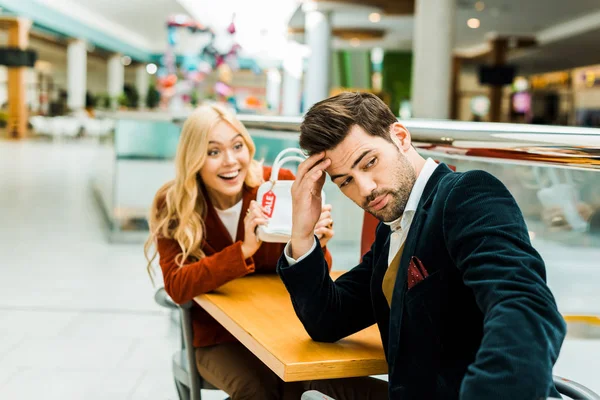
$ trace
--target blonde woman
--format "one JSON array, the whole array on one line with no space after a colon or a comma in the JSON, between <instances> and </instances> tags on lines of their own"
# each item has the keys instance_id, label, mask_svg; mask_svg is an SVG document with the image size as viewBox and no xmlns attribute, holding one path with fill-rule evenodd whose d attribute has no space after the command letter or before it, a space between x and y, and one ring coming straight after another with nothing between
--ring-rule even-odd
<instances>
[{"instance_id":1,"label":"blonde woman","mask_svg":"<svg viewBox=\"0 0 600 400\"><path fill-rule=\"evenodd\" d=\"M256 227L268 221L261 207L255 200L258 186L270 175L271 169L254 160L255 146L245 127L223 107L216 105L198 107L186 121L183 127L176 155L176 178L159 189L152 205L149 219L151 234L144 247L150 274L152 262L158 254L166 291L176 303L182 304L203 293L209 292L234 279L256 272L274 272L285 245L258 241L254 231ZM301 389L285 384L203 309L195 305L191 310L198 371L204 379L227 393L232 400L247 399L281 399L284 393ZM330 206L325 206L315 233L321 236L320 243L323 248L333 235ZM290 171L281 169L279 179L295 179ZM330 267L332 259L326 248L325 254Z\"/></svg>"}]
</instances>

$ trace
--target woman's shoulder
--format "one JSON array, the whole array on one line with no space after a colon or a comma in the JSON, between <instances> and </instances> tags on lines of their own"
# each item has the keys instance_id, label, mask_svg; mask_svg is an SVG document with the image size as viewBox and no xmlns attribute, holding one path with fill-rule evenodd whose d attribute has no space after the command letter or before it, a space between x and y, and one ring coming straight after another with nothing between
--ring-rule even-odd
<instances>
[{"instance_id":1,"label":"woman's shoulder","mask_svg":"<svg viewBox=\"0 0 600 400\"><path fill-rule=\"evenodd\" d=\"M292 171L289 170L284 168L279 169L279 174L278 179L281 180L294 180L295 176ZM270 180L272 170L272 166L267 166L263 165L263 179L266 181Z\"/></svg>"}]
</instances>

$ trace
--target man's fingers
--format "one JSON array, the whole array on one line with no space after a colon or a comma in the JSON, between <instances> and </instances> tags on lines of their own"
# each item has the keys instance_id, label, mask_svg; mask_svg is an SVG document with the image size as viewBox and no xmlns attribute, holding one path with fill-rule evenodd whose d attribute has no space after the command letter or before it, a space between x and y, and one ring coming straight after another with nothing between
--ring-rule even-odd
<instances>
[{"instance_id":1,"label":"man's fingers","mask_svg":"<svg viewBox=\"0 0 600 400\"><path fill-rule=\"evenodd\" d=\"M331 160L327 158L324 158L324 154L318 154L310 157L299 165L297 176L295 180L304 181L306 177L312 175L313 171L323 171L316 176L325 175L325 169L329 167L331 163Z\"/></svg>"},{"instance_id":2,"label":"man's fingers","mask_svg":"<svg viewBox=\"0 0 600 400\"><path fill-rule=\"evenodd\" d=\"M309 157L300 164L297 171L297 178L304 175L305 174L317 164L323 160L325 156L325 152L321 152L313 155Z\"/></svg>"}]
</instances>

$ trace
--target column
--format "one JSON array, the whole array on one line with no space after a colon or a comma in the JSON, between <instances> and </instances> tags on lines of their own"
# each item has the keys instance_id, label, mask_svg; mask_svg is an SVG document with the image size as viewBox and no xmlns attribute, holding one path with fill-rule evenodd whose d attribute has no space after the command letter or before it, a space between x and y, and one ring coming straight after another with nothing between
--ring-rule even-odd
<instances>
[{"instance_id":1,"label":"column","mask_svg":"<svg viewBox=\"0 0 600 400\"><path fill-rule=\"evenodd\" d=\"M445 119L449 117L450 110L452 65L452 53L454 42L455 8L456 8L455 0L415 0L413 51L412 103L413 117Z\"/></svg>"},{"instance_id":2,"label":"column","mask_svg":"<svg viewBox=\"0 0 600 400\"><path fill-rule=\"evenodd\" d=\"M491 85L489 90L490 96L490 107L489 118L490 122L500 122L501 118L501 114L503 86L501 85ZM491 41L491 61L493 66L501 66L505 64L508 47L508 38L496 38Z\"/></svg>"},{"instance_id":3,"label":"column","mask_svg":"<svg viewBox=\"0 0 600 400\"><path fill-rule=\"evenodd\" d=\"M460 79L462 63L462 59L457 56L453 56L452 73L451 93L450 114L450 118L455 120L459 118L460 112Z\"/></svg>"},{"instance_id":4,"label":"column","mask_svg":"<svg viewBox=\"0 0 600 400\"><path fill-rule=\"evenodd\" d=\"M85 41L81 40L71 40L67 47L67 105L70 110L75 111L84 109L85 105L87 84L87 46Z\"/></svg>"},{"instance_id":5,"label":"column","mask_svg":"<svg viewBox=\"0 0 600 400\"><path fill-rule=\"evenodd\" d=\"M24 138L27 134L27 130L28 116L26 102L26 74L28 67L7 67L8 114L7 129L9 136L17 138ZM16 17L2 17L0 20L1 26L7 28L8 34L7 46L14 47L24 50L28 47L29 37L29 32L31 25L31 21L27 19Z\"/></svg>"},{"instance_id":6,"label":"column","mask_svg":"<svg viewBox=\"0 0 600 400\"><path fill-rule=\"evenodd\" d=\"M117 99L123 92L124 80L124 67L121 61L121 54L113 54L108 60L108 94L111 99L111 104L114 109L118 106Z\"/></svg>"},{"instance_id":7,"label":"column","mask_svg":"<svg viewBox=\"0 0 600 400\"><path fill-rule=\"evenodd\" d=\"M304 107L305 112L315 103L328 97L331 73L330 69L331 49L331 30L330 11L319 9L317 3L304 3L303 8L305 15L305 31L306 43L310 50L308 57L308 63L305 82Z\"/></svg>"},{"instance_id":8,"label":"column","mask_svg":"<svg viewBox=\"0 0 600 400\"><path fill-rule=\"evenodd\" d=\"M146 69L146 64L141 64L136 67L136 86L139 96L138 108L141 109L145 108L147 93L148 95L149 83L149 75Z\"/></svg>"},{"instance_id":9,"label":"column","mask_svg":"<svg viewBox=\"0 0 600 400\"><path fill-rule=\"evenodd\" d=\"M300 47L296 42L290 42L287 47L282 66L283 70L282 109L282 115L291 116L295 116L300 115L301 111L302 82L303 70L303 59Z\"/></svg>"},{"instance_id":10,"label":"column","mask_svg":"<svg viewBox=\"0 0 600 400\"><path fill-rule=\"evenodd\" d=\"M269 68L267 72L266 91L266 100L269 110L274 111L278 111L280 106L281 84L281 74L278 68Z\"/></svg>"}]
</instances>

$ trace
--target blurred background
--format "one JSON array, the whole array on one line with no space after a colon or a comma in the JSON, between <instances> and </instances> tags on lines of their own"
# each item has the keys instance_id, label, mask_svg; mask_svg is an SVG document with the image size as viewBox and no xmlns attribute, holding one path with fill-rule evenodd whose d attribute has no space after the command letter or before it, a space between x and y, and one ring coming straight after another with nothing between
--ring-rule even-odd
<instances>
[{"instance_id":1,"label":"blurred background","mask_svg":"<svg viewBox=\"0 0 600 400\"><path fill-rule=\"evenodd\" d=\"M179 315L154 301L156 289L146 275L142 245L148 234L147 213L156 189L174 176L173 160L182 123L194 107L208 101L227 104L247 126L257 145L257 157L269 165L282 148L298 146L298 128L303 114L313 103L343 91L368 91L382 98L411 132L418 152L461 170L484 169L501 179L514 195L526 219L533 244L546 260L549 284L570 329L555 371L600 392L600 131L600 3L596 0L347 0L325 1L275 0L85 0L0 0L0 313L0 399L177 399L171 368L171 355L180 347ZM363 213L328 182L325 189L336 221L336 235L330 244L336 270L347 270L359 261ZM224 399L225 393L207 390L203 399Z\"/></svg>"}]
</instances>

